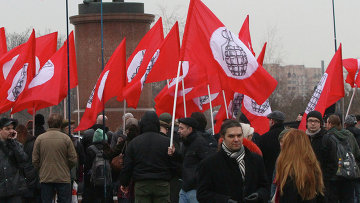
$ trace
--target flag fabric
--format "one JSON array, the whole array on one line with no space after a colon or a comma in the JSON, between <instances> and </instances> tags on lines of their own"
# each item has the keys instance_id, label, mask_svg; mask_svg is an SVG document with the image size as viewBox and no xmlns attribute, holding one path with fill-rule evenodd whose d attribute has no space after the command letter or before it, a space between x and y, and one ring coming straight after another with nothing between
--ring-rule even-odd
<instances>
[{"instance_id":1,"label":"flag fabric","mask_svg":"<svg viewBox=\"0 0 360 203\"><path fill-rule=\"evenodd\" d=\"M124 39L116 49L106 65L106 66L100 75L94 88L91 93L88 101L86 107L85 111L78 126L75 131L85 130L91 127L95 123L97 115L104 108L107 101L113 97L119 96L121 93L122 85L121 87L123 81L119 80L119 78L123 72L126 66L126 43Z\"/></svg>"},{"instance_id":2,"label":"flag fabric","mask_svg":"<svg viewBox=\"0 0 360 203\"><path fill-rule=\"evenodd\" d=\"M255 57L255 53L252 47L251 37L250 33L249 24L249 16L248 14L246 18L243 23L243 24L239 33L239 38L244 44L244 45L248 47L248 48L252 53Z\"/></svg>"},{"instance_id":3,"label":"flag fabric","mask_svg":"<svg viewBox=\"0 0 360 203\"><path fill-rule=\"evenodd\" d=\"M341 44L333 57L326 71L322 77L315 90L310 100L303 116L300 124L298 129L306 130L306 118L308 113L314 110L319 111L323 115L326 109L335 103L344 96L344 86L342 62L342 49Z\"/></svg>"},{"instance_id":4,"label":"flag fabric","mask_svg":"<svg viewBox=\"0 0 360 203\"><path fill-rule=\"evenodd\" d=\"M266 41L265 44L263 46L262 50L259 55L257 59L258 63L261 65L263 65L263 61L264 61L265 54L267 43Z\"/></svg>"},{"instance_id":5,"label":"flag fabric","mask_svg":"<svg viewBox=\"0 0 360 203\"><path fill-rule=\"evenodd\" d=\"M267 118L267 115L272 112L271 111L269 100L266 100L263 104L259 105L252 99L244 94L244 98L242 104L241 111L246 117L249 121L251 125L254 129L254 131L261 135L265 133L270 129L269 122Z\"/></svg>"},{"instance_id":6,"label":"flag fabric","mask_svg":"<svg viewBox=\"0 0 360 203\"><path fill-rule=\"evenodd\" d=\"M244 44L240 39L227 29L211 11L199 0L191 0L190 2L181 51L181 55L180 59L183 61L190 61L191 69L196 67L201 69L197 72L206 73L205 81L211 85L211 93L219 92L222 88L221 85L225 83L229 84L233 91L245 94L252 98L259 103L263 103L270 95L276 87L277 82L257 61L252 53ZM214 81L220 81L220 83Z\"/></svg>"},{"instance_id":7,"label":"flag fabric","mask_svg":"<svg viewBox=\"0 0 360 203\"><path fill-rule=\"evenodd\" d=\"M50 58L40 70L38 74L34 77L22 94L15 103L11 113L15 113L28 108L28 112L32 114L34 110L36 111L40 109L59 104L67 95L68 91L68 87L67 83L68 79L67 70L67 41L65 41L64 45ZM76 57L75 51L74 36L72 31L69 36L69 56L71 72L71 77L73 77L73 72L77 72Z\"/></svg>"},{"instance_id":8,"label":"flag fabric","mask_svg":"<svg viewBox=\"0 0 360 203\"><path fill-rule=\"evenodd\" d=\"M36 38L35 59L35 74L37 74L39 70L56 51L57 45L57 32L55 32ZM18 56L19 58L19 53L23 50L26 43L21 45L20 45L9 51L1 57L0 55L0 67L2 67L2 74L0 74L0 86L5 81L9 73L17 62Z\"/></svg>"},{"instance_id":9,"label":"flag fabric","mask_svg":"<svg viewBox=\"0 0 360 203\"><path fill-rule=\"evenodd\" d=\"M0 30L0 57L2 57L7 51L7 45L5 31L4 27L1 27Z\"/></svg>"},{"instance_id":10,"label":"flag fabric","mask_svg":"<svg viewBox=\"0 0 360 203\"><path fill-rule=\"evenodd\" d=\"M358 88L360 85L360 79L358 76L358 72L360 68L360 59L348 58L350 59L344 59L343 61L343 65L347 71L348 73L347 77L346 78L345 82L351 85L352 88L356 87L355 86L355 84Z\"/></svg>"},{"instance_id":11,"label":"flag fabric","mask_svg":"<svg viewBox=\"0 0 360 203\"><path fill-rule=\"evenodd\" d=\"M140 42L133 53L129 58L127 62L127 84L124 90L122 98L126 99L126 101L129 107L136 108L142 89L143 84L141 81L144 75L152 67L158 58L160 50L158 49L164 38L163 33L162 20L160 17L157 22L147 33Z\"/></svg>"},{"instance_id":12,"label":"flag fabric","mask_svg":"<svg viewBox=\"0 0 360 203\"><path fill-rule=\"evenodd\" d=\"M269 123L267 117L268 114L272 112L270 106L269 99L267 99L264 103L260 105L255 102L254 100L249 97L245 95L242 101L241 110L241 111L246 117L249 121L251 125L254 129L254 131L261 135L267 132L270 128ZM267 43L265 43L259 55L257 60L260 65L263 65L263 61L265 54L266 47Z\"/></svg>"},{"instance_id":13,"label":"flag fabric","mask_svg":"<svg viewBox=\"0 0 360 203\"><path fill-rule=\"evenodd\" d=\"M176 22L162 43L159 48L160 52L159 56L151 70L148 74L145 80L146 83L158 82L176 77L179 60L180 48L180 44L179 33L178 22Z\"/></svg>"},{"instance_id":14,"label":"flag fabric","mask_svg":"<svg viewBox=\"0 0 360 203\"><path fill-rule=\"evenodd\" d=\"M35 31L33 30L31 36L30 34L29 40L14 53L6 54L0 59L0 67L3 66L3 72L5 81L2 83L0 97L3 98L0 103L0 113L3 113L9 110L30 82L34 76L36 71L35 70ZM9 62L9 59L13 58L14 54L16 59L11 65L9 69L4 68L4 64Z\"/></svg>"}]
</instances>

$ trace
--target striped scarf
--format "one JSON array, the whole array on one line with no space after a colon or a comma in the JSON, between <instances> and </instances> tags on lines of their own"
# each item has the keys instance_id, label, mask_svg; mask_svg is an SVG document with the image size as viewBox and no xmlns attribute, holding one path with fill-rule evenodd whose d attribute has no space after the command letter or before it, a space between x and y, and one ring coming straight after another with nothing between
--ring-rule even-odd
<instances>
[{"instance_id":1,"label":"striped scarf","mask_svg":"<svg viewBox=\"0 0 360 203\"><path fill-rule=\"evenodd\" d=\"M243 179L245 182L245 163L244 159L245 153L244 146L241 147L239 151L234 151L236 152L231 151L225 144L223 141L222 146L222 148L230 158L232 158L236 159L237 162Z\"/></svg>"}]
</instances>

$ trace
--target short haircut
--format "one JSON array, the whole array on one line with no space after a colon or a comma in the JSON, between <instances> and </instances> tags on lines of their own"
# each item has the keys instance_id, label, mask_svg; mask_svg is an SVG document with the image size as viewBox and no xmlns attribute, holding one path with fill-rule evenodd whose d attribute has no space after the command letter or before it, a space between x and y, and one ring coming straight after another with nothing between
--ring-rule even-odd
<instances>
[{"instance_id":1,"label":"short haircut","mask_svg":"<svg viewBox=\"0 0 360 203\"><path fill-rule=\"evenodd\" d=\"M239 122L235 120L225 120L222 125L221 127L220 134L220 135L224 136L225 135L228 128L235 127L240 127L241 129L241 125L240 122Z\"/></svg>"},{"instance_id":2,"label":"short haircut","mask_svg":"<svg viewBox=\"0 0 360 203\"><path fill-rule=\"evenodd\" d=\"M200 131L201 131L205 130L207 123L207 121L205 115L201 112L193 112L191 115L192 118L196 119L198 123L198 128L196 128Z\"/></svg>"},{"instance_id":3,"label":"short haircut","mask_svg":"<svg viewBox=\"0 0 360 203\"><path fill-rule=\"evenodd\" d=\"M63 121L63 116L59 114L51 114L49 117L48 122L47 120L49 128L61 128Z\"/></svg>"},{"instance_id":4,"label":"short haircut","mask_svg":"<svg viewBox=\"0 0 360 203\"><path fill-rule=\"evenodd\" d=\"M329 116L327 120L328 120L329 123L333 125L336 129L340 130L342 129L341 120L339 116L335 114L333 114Z\"/></svg>"}]
</instances>

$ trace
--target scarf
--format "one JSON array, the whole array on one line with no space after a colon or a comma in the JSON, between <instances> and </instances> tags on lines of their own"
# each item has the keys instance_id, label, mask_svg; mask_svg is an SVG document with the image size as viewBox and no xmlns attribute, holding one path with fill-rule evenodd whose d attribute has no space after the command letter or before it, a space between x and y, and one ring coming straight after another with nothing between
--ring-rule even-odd
<instances>
[{"instance_id":1,"label":"scarf","mask_svg":"<svg viewBox=\"0 0 360 203\"><path fill-rule=\"evenodd\" d=\"M235 151L235 152L231 150L226 146L224 142L222 144L222 148L229 157L235 159L237 161L242 177L244 181L245 179L245 163L244 159L245 153L244 146L241 147L239 151Z\"/></svg>"},{"instance_id":2,"label":"scarf","mask_svg":"<svg viewBox=\"0 0 360 203\"><path fill-rule=\"evenodd\" d=\"M309 132L307 128L306 133L306 134L311 137L312 137L321 131L321 127L319 130L313 133Z\"/></svg>"}]
</instances>

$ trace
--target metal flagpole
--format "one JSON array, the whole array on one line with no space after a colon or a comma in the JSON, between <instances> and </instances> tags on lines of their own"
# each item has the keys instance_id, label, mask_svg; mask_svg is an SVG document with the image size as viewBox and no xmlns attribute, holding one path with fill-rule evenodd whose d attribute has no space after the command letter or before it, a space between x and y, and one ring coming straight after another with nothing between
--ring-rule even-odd
<instances>
[{"instance_id":1,"label":"metal flagpole","mask_svg":"<svg viewBox=\"0 0 360 203\"><path fill-rule=\"evenodd\" d=\"M63 100L64 102L63 108L64 112L64 119L66 119L67 118L66 113L66 112L67 98L66 98Z\"/></svg>"},{"instance_id":2,"label":"metal flagpole","mask_svg":"<svg viewBox=\"0 0 360 203\"><path fill-rule=\"evenodd\" d=\"M178 86L180 73L180 69L181 67L182 61L179 61L177 73L175 89L174 101L173 108L172 121L171 132L170 143L170 147L174 146L173 145L174 128L175 119L176 107L178 91Z\"/></svg>"},{"instance_id":3,"label":"metal flagpole","mask_svg":"<svg viewBox=\"0 0 360 203\"><path fill-rule=\"evenodd\" d=\"M71 124L70 119L71 121L71 104L70 85L70 70L69 53L69 25L68 4L68 0L66 0L66 21L67 39L66 38L67 46L67 66L68 84L68 90L67 101L68 119L69 120L68 125L69 129L68 134L70 137L71 133ZM65 111L66 113L66 108Z\"/></svg>"},{"instance_id":4,"label":"metal flagpole","mask_svg":"<svg viewBox=\"0 0 360 203\"><path fill-rule=\"evenodd\" d=\"M349 111L350 109L355 95L357 88L357 86L355 85L353 93L349 104L348 107L345 118L346 118L347 115L348 117Z\"/></svg>"},{"instance_id":5,"label":"metal flagpole","mask_svg":"<svg viewBox=\"0 0 360 203\"><path fill-rule=\"evenodd\" d=\"M32 132L32 136L35 137L35 117L36 111L34 106L33 108L33 119L32 128L33 128Z\"/></svg>"},{"instance_id":6,"label":"metal flagpole","mask_svg":"<svg viewBox=\"0 0 360 203\"><path fill-rule=\"evenodd\" d=\"M78 125L80 122L80 109L79 104L80 106L79 101L79 84L77 87L77 109L78 121ZM78 131L78 136L80 136L80 131Z\"/></svg>"},{"instance_id":7,"label":"metal flagpole","mask_svg":"<svg viewBox=\"0 0 360 203\"><path fill-rule=\"evenodd\" d=\"M182 78L182 91L183 97L184 111L184 116L187 117L186 100L185 96L186 92L185 94L184 82L184 78Z\"/></svg>"},{"instance_id":8,"label":"metal flagpole","mask_svg":"<svg viewBox=\"0 0 360 203\"><path fill-rule=\"evenodd\" d=\"M225 91L223 90L222 90L225 107L227 120L228 118L229 120L228 108L225 95Z\"/></svg>"},{"instance_id":9,"label":"metal flagpole","mask_svg":"<svg viewBox=\"0 0 360 203\"><path fill-rule=\"evenodd\" d=\"M100 4L101 4L101 39L101 67L103 71L104 69L104 49L103 32L103 0L101 0ZM105 140L105 103L104 99L103 100L102 98L103 106L103 110L102 115L103 113L103 140ZM105 177L104 182L104 196L105 200L107 196L107 187L106 189L107 181ZM106 170L111 170L106 168L106 164L104 164L104 170L106 175ZM106 96L104 95L103 95L103 98Z\"/></svg>"},{"instance_id":10,"label":"metal flagpole","mask_svg":"<svg viewBox=\"0 0 360 203\"><path fill-rule=\"evenodd\" d=\"M215 135L214 126L213 109L212 111L212 101L211 97L209 84L207 85L208 89L209 100L210 102L209 101L210 106L211 116L212 129L213 135Z\"/></svg>"},{"instance_id":11,"label":"metal flagpole","mask_svg":"<svg viewBox=\"0 0 360 203\"><path fill-rule=\"evenodd\" d=\"M125 127L126 123L125 119L126 109L126 101L124 97L123 103L124 107L123 105L123 135L125 135L125 132L126 128L125 130L126 125Z\"/></svg>"}]
</instances>

